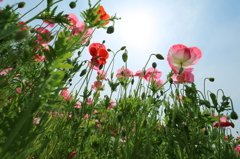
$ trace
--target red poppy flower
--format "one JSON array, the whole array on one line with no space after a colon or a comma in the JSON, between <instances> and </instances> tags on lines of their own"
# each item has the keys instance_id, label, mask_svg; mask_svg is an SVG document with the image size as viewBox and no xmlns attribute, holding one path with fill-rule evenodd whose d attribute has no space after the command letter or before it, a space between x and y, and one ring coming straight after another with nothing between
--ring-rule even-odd
<instances>
[{"instance_id":1,"label":"red poppy flower","mask_svg":"<svg viewBox=\"0 0 240 159\"><path fill-rule=\"evenodd\" d=\"M29 26L25 25L23 25L25 26L18 30L27 30L28 28L27 27ZM22 21L17 24L20 25L24 24L24 22Z\"/></svg>"},{"instance_id":2,"label":"red poppy flower","mask_svg":"<svg viewBox=\"0 0 240 159\"><path fill-rule=\"evenodd\" d=\"M105 65L106 63L106 59L108 59L109 55L107 51L105 46L102 44L98 43L94 43L90 45L89 48L89 53L90 53L92 57L91 62L94 65L102 64Z\"/></svg>"},{"instance_id":3,"label":"red poppy flower","mask_svg":"<svg viewBox=\"0 0 240 159\"><path fill-rule=\"evenodd\" d=\"M98 19L101 20L106 20L110 19L110 17L105 11L103 6L100 6L100 8L97 13L96 11L96 14L101 14L100 18ZM103 26L107 25L109 22L110 21L106 21L104 25Z\"/></svg>"}]
</instances>

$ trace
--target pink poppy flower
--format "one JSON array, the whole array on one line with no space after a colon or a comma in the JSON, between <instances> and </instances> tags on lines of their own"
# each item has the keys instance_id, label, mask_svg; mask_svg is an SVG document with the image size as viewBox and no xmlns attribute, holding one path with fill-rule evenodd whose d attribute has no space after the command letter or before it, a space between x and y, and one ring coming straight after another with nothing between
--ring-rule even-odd
<instances>
[{"instance_id":1,"label":"pink poppy flower","mask_svg":"<svg viewBox=\"0 0 240 159\"><path fill-rule=\"evenodd\" d=\"M237 145L235 149L233 150L236 151L240 151L240 145Z\"/></svg>"},{"instance_id":2,"label":"pink poppy flower","mask_svg":"<svg viewBox=\"0 0 240 159\"><path fill-rule=\"evenodd\" d=\"M133 72L130 70L126 68L121 68L117 70L117 72L116 77L119 78L121 77L126 78L133 76Z\"/></svg>"},{"instance_id":3,"label":"pink poppy flower","mask_svg":"<svg viewBox=\"0 0 240 159\"><path fill-rule=\"evenodd\" d=\"M0 75L7 75L8 71L13 69L11 68L6 68L8 69L4 69L1 73L0 71Z\"/></svg>"},{"instance_id":4,"label":"pink poppy flower","mask_svg":"<svg viewBox=\"0 0 240 159\"><path fill-rule=\"evenodd\" d=\"M98 113L95 109L93 112L94 114Z\"/></svg>"},{"instance_id":5,"label":"pink poppy flower","mask_svg":"<svg viewBox=\"0 0 240 159\"><path fill-rule=\"evenodd\" d=\"M76 106L73 107L77 108L81 108L82 107L80 102L78 100L76 103Z\"/></svg>"},{"instance_id":6,"label":"pink poppy flower","mask_svg":"<svg viewBox=\"0 0 240 159\"><path fill-rule=\"evenodd\" d=\"M48 43L52 40L51 36L51 32L43 27L39 27L41 28L37 28L34 30L38 33L37 36L38 36L37 40L40 44L44 44ZM44 35L45 38L43 38Z\"/></svg>"},{"instance_id":7,"label":"pink poppy flower","mask_svg":"<svg viewBox=\"0 0 240 159\"><path fill-rule=\"evenodd\" d=\"M200 49L196 47L190 47L188 48L187 46L180 44L176 44L178 45L173 45L169 50L167 59L170 66L173 70L174 71L175 71L181 68L181 65L183 68L186 67L196 64L201 57L202 57L202 53ZM173 72L177 74L179 72Z\"/></svg>"},{"instance_id":8,"label":"pink poppy flower","mask_svg":"<svg viewBox=\"0 0 240 159\"><path fill-rule=\"evenodd\" d=\"M20 93L21 92L21 88L16 88L17 93Z\"/></svg>"},{"instance_id":9,"label":"pink poppy flower","mask_svg":"<svg viewBox=\"0 0 240 159\"><path fill-rule=\"evenodd\" d=\"M111 103L108 107L108 109L112 109L113 107L113 105L114 107L116 102L111 99L110 98L110 103Z\"/></svg>"},{"instance_id":10,"label":"pink poppy flower","mask_svg":"<svg viewBox=\"0 0 240 159\"><path fill-rule=\"evenodd\" d=\"M102 82L100 81L96 81L95 80L94 85L91 86L94 90L99 91L100 90L102 86Z\"/></svg>"},{"instance_id":11,"label":"pink poppy flower","mask_svg":"<svg viewBox=\"0 0 240 159\"><path fill-rule=\"evenodd\" d=\"M78 153L75 151L72 152L68 155L68 159L70 159Z\"/></svg>"},{"instance_id":12,"label":"pink poppy flower","mask_svg":"<svg viewBox=\"0 0 240 159\"><path fill-rule=\"evenodd\" d=\"M136 72L134 76L139 76L137 77L142 78L144 76L142 71L140 70Z\"/></svg>"},{"instance_id":13,"label":"pink poppy flower","mask_svg":"<svg viewBox=\"0 0 240 159\"><path fill-rule=\"evenodd\" d=\"M172 79L177 80L173 82L176 84L181 83L181 84L188 83L193 83L194 81L194 75L192 74L193 68L185 68L182 74L181 75L175 74L172 76Z\"/></svg>"},{"instance_id":14,"label":"pink poppy flower","mask_svg":"<svg viewBox=\"0 0 240 159\"><path fill-rule=\"evenodd\" d=\"M74 26L73 27L69 26L66 26L70 29L74 29L72 28L76 27L76 25L78 21L78 19L76 15L72 13L68 14L68 19L70 20L70 24Z\"/></svg>"},{"instance_id":15,"label":"pink poppy flower","mask_svg":"<svg viewBox=\"0 0 240 159\"><path fill-rule=\"evenodd\" d=\"M154 79L155 80L157 80L161 77L162 73L163 72L159 72L156 68L151 67L146 70L146 74L143 76L145 80L150 82Z\"/></svg>"},{"instance_id":16,"label":"pink poppy flower","mask_svg":"<svg viewBox=\"0 0 240 159\"><path fill-rule=\"evenodd\" d=\"M69 93L67 89L63 89L60 94L63 98L63 99L67 101L71 99L70 93Z\"/></svg>"},{"instance_id":17,"label":"pink poppy flower","mask_svg":"<svg viewBox=\"0 0 240 159\"><path fill-rule=\"evenodd\" d=\"M89 98L87 100L87 104L90 105L91 105L93 101Z\"/></svg>"},{"instance_id":18,"label":"pink poppy flower","mask_svg":"<svg viewBox=\"0 0 240 159\"><path fill-rule=\"evenodd\" d=\"M84 29L85 29L85 25L84 22L80 21L77 21L76 25L72 28L72 35L77 35L83 33ZM82 42L83 44L87 42L89 39L90 37L91 39L91 34L93 33L93 29L88 29L85 33L82 38Z\"/></svg>"},{"instance_id":19,"label":"pink poppy flower","mask_svg":"<svg viewBox=\"0 0 240 159\"><path fill-rule=\"evenodd\" d=\"M97 73L98 76L97 77L98 80L107 80L107 72L103 70L98 70Z\"/></svg>"},{"instance_id":20,"label":"pink poppy flower","mask_svg":"<svg viewBox=\"0 0 240 159\"><path fill-rule=\"evenodd\" d=\"M222 116L220 119L220 127L225 127L232 126L232 123L227 121L227 117L226 116ZM212 126L214 127L218 127L219 125L218 126L218 121Z\"/></svg>"},{"instance_id":21,"label":"pink poppy flower","mask_svg":"<svg viewBox=\"0 0 240 159\"><path fill-rule=\"evenodd\" d=\"M3 0L0 0L0 2L3 2Z\"/></svg>"},{"instance_id":22,"label":"pink poppy flower","mask_svg":"<svg viewBox=\"0 0 240 159\"><path fill-rule=\"evenodd\" d=\"M163 86L162 85L164 84L163 80L159 80L161 79L157 80L156 79L155 83L157 86L157 88L162 88Z\"/></svg>"},{"instance_id":23,"label":"pink poppy flower","mask_svg":"<svg viewBox=\"0 0 240 159\"><path fill-rule=\"evenodd\" d=\"M36 119L35 117L33 123L34 125L35 126L40 123L40 118L38 116Z\"/></svg>"}]
</instances>

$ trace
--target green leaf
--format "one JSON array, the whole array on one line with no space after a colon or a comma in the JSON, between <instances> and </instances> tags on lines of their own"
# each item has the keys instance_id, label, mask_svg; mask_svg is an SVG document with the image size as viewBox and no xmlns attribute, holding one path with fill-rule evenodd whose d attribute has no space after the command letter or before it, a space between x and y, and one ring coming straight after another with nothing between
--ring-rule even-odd
<instances>
[{"instance_id":1,"label":"green leaf","mask_svg":"<svg viewBox=\"0 0 240 159\"><path fill-rule=\"evenodd\" d=\"M52 69L59 68L63 68L70 69L74 67L70 64L66 63L59 63L55 64L52 68Z\"/></svg>"}]
</instances>

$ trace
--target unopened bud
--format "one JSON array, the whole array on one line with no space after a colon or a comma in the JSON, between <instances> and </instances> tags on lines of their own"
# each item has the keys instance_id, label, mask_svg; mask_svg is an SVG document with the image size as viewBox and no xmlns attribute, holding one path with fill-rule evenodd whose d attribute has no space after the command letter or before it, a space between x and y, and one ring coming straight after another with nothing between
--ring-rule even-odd
<instances>
[{"instance_id":1,"label":"unopened bud","mask_svg":"<svg viewBox=\"0 0 240 159\"><path fill-rule=\"evenodd\" d=\"M164 60L164 57L160 54L159 54L154 55L158 58L156 59L163 60Z\"/></svg>"},{"instance_id":2,"label":"unopened bud","mask_svg":"<svg viewBox=\"0 0 240 159\"><path fill-rule=\"evenodd\" d=\"M99 69L100 71L103 67L102 63L99 67Z\"/></svg>"},{"instance_id":3,"label":"unopened bud","mask_svg":"<svg viewBox=\"0 0 240 159\"><path fill-rule=\"evenodd\" d=\"M25 2L21 2L19 3L18 4L18 8L25 8L23 7L27 4Z\"/></svg>"},{"instance_id":4,"label":"unopened bud","mask_svg":"<svg viewBox=\"0 0 240 159\"><path fill-rule=\"evenodd\" d=\"M103 45L105 42L105 40L103 40L102 43Z\"/></svg>"},{"instance_id":5,"label":"unopened bud","mask_svg":"<svg viewBox=\"0 0 240 159\"><path fill-rule=\"evenodd\" d=\"M78 51L78 56L80 56L81 55L81 51Z\"/></svg>"},{"instance_id":6,"label":"unopened bud","mask_svg":"<svg viewBox=\"0 0 240 159\"><path fill-rule=\"evenodd\" d=\"M122 54L122 59L125 63L127 61L128 57L127 53L126 52Z\"/></svg>"},{"instance_id":7,"label":"unopened bud","mask_svg":"<svg viewBox=\"0 0 240 159\"><path fill-rule=\"evenodd\" d=\"M113 26L109 26L107 29L107 33L110 34L112 34L114 31L114 27Z\"/></svg>"},{"instance_id":8,"label":"unopened bud","mask_svg":"<svg viewBox=\"0 0 240 159\"><path fill-rule=\"evenodd\" d=\"M144 91L141 96L142 100L145 99L146 95Z\"/></svg>"},{"instance_id":9,"label":"unopened bud","mask_svg":"<svg viewBox=\"0 0 240 159\"><path fill-rule=\"evenodd\" d=\"M126 46L122 46L120 50L122 50L126 49Z\"/></svg>"},{"instance_id":10,"label":"unopened bud","mask_svg":"<svg viewBox=\"0 0 240 159\"><path fill-rule=\"evenodd\" d=\"M215 79L213 77L209 77L211 78L208 78L210 82L214 82Z\"/></svg>"},{"instance_id":11,"label":"unopened bud","mask_svg":"<svg viewBox=\"0 0 240 159\"><path fill-rule=\"evenodd\" d=\"M76 3L72 1L72 3L71 1L69 5L71 9L74 9L76 7Z\"/></svg>"},{"instance_id":12,"label":"unopened bud","mask_svg":"<svg viewBox=\"0 0 240 159\"><path fill-rule=\"evenodd\" d=\"M235 126L233 122L231 126L233 129Z\"/></svg>"},{"instance_id":13,"label":"unopened bud","mask_svg":"<svg viewBox=\"0 0 240 159\"><path fill-rule=\"evenodd\" d=\"M171 84L173 84L173 79L171 77L169 80L170 85Z\"/></svg>"},{"instance_id":14,"label":"unopened bud","mask_svg":"<svg viewBox=\"0 0 240 159\"><path fill-rule=\"evenodd\" d=\"M80 77L81 77L86 74L86 69L85 69L83 70L82 70L81 74L80 72Z\"/></svg>"},{"instance_id":15,"label":"unopened bud","mask_svg":"<svg viewBox=\"0 0 240 159\"><path fill-rule=\"evenodd\" d=\"M107 49L108 52L111 52L111 49Z\"/></svg>"},{"instance_id":16,"label":"unopened bud","mask_svg":"<svg viewBox=\"0 0 240 159\"><path fill-rule=\"evenodd\" d=\"M131 82L132 86L134 83L134 79L132 79Z\"/></svg>"},{"instance_id":17,"label":"unopened bud","mask_svg":"<svg viewBox=\"0 0 240 159\"><path fill-rule=\"evenodd\" d=\"M157 66L156 62L153 62L152 65L153 68L156 68Z\"/></svg>"},{"instance_id":18,"label":"unopened bud","mask_svg":"<svg viewBox=\"0 0 240 159\"><path fill-rule=\"evenodd\" d=\"M234 111L232 111L230 115L231 119L236 120L238 119L238 116L236 112Z\"/></svg>"}]
</instances>

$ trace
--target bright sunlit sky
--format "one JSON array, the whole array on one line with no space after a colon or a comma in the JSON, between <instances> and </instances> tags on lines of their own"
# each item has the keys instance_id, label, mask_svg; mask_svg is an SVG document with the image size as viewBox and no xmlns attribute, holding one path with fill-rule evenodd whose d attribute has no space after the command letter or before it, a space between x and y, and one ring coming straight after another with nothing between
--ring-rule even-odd
<instances>
[{"instance_id":1,"label":"bright sunlit sky","mask_svg":"<svg viewBox=\"0 0 240 159\"><path fill-rule=\"evenodd\" d=\"M180 1L174 0L102 0L101 4L109 15L113 15L117 12L117 16L123 18L115 22L115 32L112 34L106 34L106 30L102 29L96 30L91 42L101 43L103 39L106 41L105 46L115 51L126 45L129 53L128 68L135 72L142 69L151 53L160 53L166 58L169 48L175 44L183 44L189 47L196 46L202 51L203 56L194 67L195 82L199 90L203 90L203 81L205 77L215 77L215 83L206 82L207 89L215 93L220 88L224 90L226 96L230 96L233 100L235 110L240 116L240 89L238 80L240 76L237 71L240 66L239 60L240 60L239 42L240 32L240 0L227 1L223 0L182 0ZM75 9L70 9L69 4L71 0L63 0L59 5L58 9L66 14L73 13L77 15L81 21L79 12L88 8L88 0L79 0ZM152 62L157 62L157 66L158 70L163 72L162 80L166 81L166 76L170 70L167 61L160 61L153 57L147 68L150 67ZM22 13L27 11L37 4L41 0L26 0L27 5L24 9L18 10ZM123 66L120 53L116 60L115 70ZM42 4L37 9L26 16L26 19L42 10L46 3ZM240 119L235 122L235 129L233 129L233 135L236 136L236 131L240 131ZM5 6L6 3L12 4L16 2L21 2L18 0L5 0L0 3L0 7ZM83 53L82 59L91 59L87 49ZM93 4L96 2L96 0L91 3Z\"/></svg>"}]
</instances>

